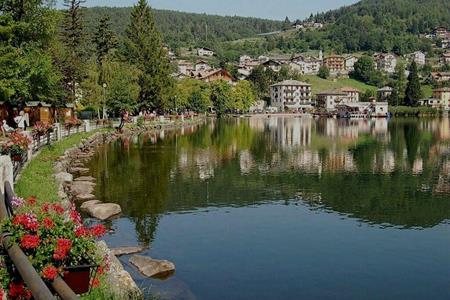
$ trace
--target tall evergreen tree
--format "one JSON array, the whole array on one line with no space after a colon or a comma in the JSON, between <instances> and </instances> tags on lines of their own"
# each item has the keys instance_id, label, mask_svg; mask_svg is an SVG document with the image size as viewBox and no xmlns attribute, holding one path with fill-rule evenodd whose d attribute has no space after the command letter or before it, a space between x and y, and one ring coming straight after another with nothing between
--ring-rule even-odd
<instances>
[{"instance_id":1,"label":"tall evergreen tree","mask_svg":"<svg viewBox=\"0 0 450 300\"><path fill-rule=\"evenodd\" d=\"M134 7L131 14L131 21L126 30L125 49L125 55L131 63L141 70L139 81L140 88L139 103L140 108L148 108L152 109L165 107L169 93L167 89L171 88L170 65L167 55L167 51L163 47L161 35L157 30L151 10L146 0L140 0Z\"/></svg>"},{"instance_id":2,"label":"tall evergreen tree","mask_svg":"<svg viewBox=\"0 0 450 300\"><path fill-rule=\"evenodd\" d=\"M105 16L100 19L97 30L94 35L93 41L96 47L96 54L97 62L100 66L104 59L111 49L115 48L117 45L117 39L114 32L111 28L111 21L109 16Z\"/></svg>"},{"instance_id":3,"label":"tall evergreen tree","mask_svg":"<svg viewBox=\"0 0 450 300\"><path fill-rule=\"evenodd\" d=\"M422 96L422 93L420 81L418 73L417 65L415 61L414 60L411 64L409 71L410 73L408 77L408 82L407 87L405 93L405 105L410 106L416 106L418 102Z\"/></svg>"},{"instance_id":4,"label":"tall evergreen tree","mask_svg":"<svg viewBox=\"0 0 450 300\"><path fill-rule=\"evenodd\" d=\"M81 6L86 0L64 0L64 4L67 8L64 18L63 27L62 39L67 51L66 56L66 61L64 62L63 71L64 72L66 88L70 94L70 101L74 101L76 98L76 94L77 84L81 82L82 76L83 54L85 36Z\"/></svg>"}]
</instances>

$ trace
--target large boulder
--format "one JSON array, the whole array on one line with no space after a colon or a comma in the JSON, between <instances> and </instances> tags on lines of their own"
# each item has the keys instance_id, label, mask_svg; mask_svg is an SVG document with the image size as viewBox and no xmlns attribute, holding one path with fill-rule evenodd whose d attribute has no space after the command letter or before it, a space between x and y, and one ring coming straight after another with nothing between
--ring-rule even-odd
<instances>
[{"instance_id":1,"label":"large boulder","mask_svg":"<svg viewBox=\"0 0 450 300\"><path fill-rule=\"evenodd\" d=\"M96 204L89 207L86 210L89 215L95 218L102 220L106 220L118 215L122 212L121 208L118 204L108 203L103 203L101 204Z\"/></svg>"},{"instance_id":2,"label":"large boulder","mask_svg":"<svg viewBox=\"0 0 450 300\"><path fill-rule=\"evenodd\" d=\"M117 247L119 248L115 248L111 249L111 253L116 256L130 255L131 254L139 253L145 250L147 248L141 247Z\"/></svg>"},{"instance_id":3,"label":"large boulder","mask_svg":"<svg viewBox=\"0 0 450 300\"><path fill-rule=\"evenodd\" d=\"M83 203L80 207L81 210L83 211L87 211L88 208L95 205L103 203L101 201L97 200L89 200L91 201L87 201Z\"/></svg>"},{"instance_id":4,"label":"large boulder","mask_svg":"<svg viewBox=\"0 0 450 300\"><path fill-rule=\"evenodd\" d=\"M96 198L95 195L91 194L79 194L75 196L76 200L80 202L83 202L93 200Z\"/></svg>"},{"instance_id":5,"label":"large boulder","mask_svg":"<svg viewBox=\"0 0 450 300\"><path fill-rule=\"evenodd\" d=\"M79 181L74 181L76 182L73 182L70 189L72 194L74 195L87 194L92 194L94 190L95 184L95 183Z\"/></svg>"},{"instance_id":6,"label":"large boulder","mask_svg":"<svg viewBox=\"0 0 450 300\"><path fill-rule=\"evenodd\" d=\"M60 172L54 175L56 182L60 184L69 183L73 181L73 175L69 173L65 172Z\"/></svg>"},{"instance_id":7,"label":"large boulder","mask_svg":"<svg viewBox=\"0 0 450 300\"><path fill-rule=\"evenodd\" d=\"M97 180L93 177L89 176L80 176L82 177L75 178L74 181L83 181L94 182Z\"/></svg>"},{"instance_id":8,"label":"large boulder","mask_svg":"<svg viewBox=\"0 0 450 300\"><path fill-rule=\"evenodd\" d=\"M78 167L75 167L71 168L70 172L73 174L80 175L87 175L89 173L89 169L88 168Z\"/></svg>"},{"instance_id":9,"label":"large boulder","mask_svg":"<svg viewBox=\"0 0 450 300\"><path fill-rule=\"evenodd\" d=\"M175 265L173 263L166 260L156 260L149 257L138 255L133 255L130 260L130 263L134 265L142 274L148 277L161 277L168 276L174 273L175 269Z\"/></svg>"}]
</instances>

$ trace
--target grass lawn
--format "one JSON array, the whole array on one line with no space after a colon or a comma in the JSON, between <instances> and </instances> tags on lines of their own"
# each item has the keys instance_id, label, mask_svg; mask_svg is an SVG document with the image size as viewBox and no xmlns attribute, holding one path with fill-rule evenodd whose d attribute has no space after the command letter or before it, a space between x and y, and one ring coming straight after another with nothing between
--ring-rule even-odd
<instances>
[{"instance_id":1,"label":"grass lawn","mask_svg":"<svg viewBox=\"0 0 450 300\"><path fill-rule=\"evenodd\" d=\"M15 188L16 194L22 197L36 196L38 200L42 201L55 202L59 201L58 195L58 187L53 175L54 174L53 167L54 164L57 159L64 154L65 150L72 147L77 144L83 139L89 137L97 131L91 131L93 132L75 134L54 144L44 147L41 151L27 166L21 173L20 177L16 183Z\"/></svg>"},{"instance_id":2,"label":"grass lawn","mask_svg":"<svg viewBox=\"0 0 450 300\"><path fill-rule=\"evenodd\" d=\"M362 82L353 79L347 78L335 78L323 79L317 76L311 75L302 76L303 80L312 84L312 91L314 95L320 92L339 89L343 87L351 87L355 88L359 90L363 93L367 90L371 90L376 91L378 87L374 86L368 85Z\"/></svg>"}]
</instances>

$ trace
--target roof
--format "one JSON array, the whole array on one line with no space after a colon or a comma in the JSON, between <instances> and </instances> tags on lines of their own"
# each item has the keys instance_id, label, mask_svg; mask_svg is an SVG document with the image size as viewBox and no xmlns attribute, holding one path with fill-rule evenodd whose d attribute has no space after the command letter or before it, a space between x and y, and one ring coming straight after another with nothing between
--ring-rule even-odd
<instances>
[{"instance_id":1,"label":"roof","mask_svg":"<svg viewBox=\"0 0 450 300\"><path fill-rule=\"evenodd\" d=\"M286 80L282 81L272 85L270 86L310 86L312 85L308 83L295 80Z\"/></svg>"},{"instance_id":2,"label":"roof","mask_svg":"<svg viewBox=\"0 0 450 300\"><path fill-rule=\"evenodd\" d=\"M434 89L433 92L450 92L450 87L443 87L445 88Z\"/></svg>"},{"instance_id":3,"label":"roof","mask_svg":"<svg viewBox=\"0 0 450 300\"><path fill-rule=\"evenodd\" d=\"M43 107L51 107L51 105L47 103L43 102L35 101L30 101L25 103L27 107L36 107L40 105Z\"/></svg>"},{"instance_id":4,"label":"roof","mask_svg":"<svg viewBox=\"0 0 450 300\"><path fill-rule=\"evenodd\" d=\"M215 51L209 48L203 47L199 48L199 50L200 50L213 51L211 52Z\"/></svg>"},{"instance_id":5,"label":"roof","mask_svg":"<svg viewBox=\"0 0 450 300\"><path fill-rule=\"evenodd\" d=\"M347 94L343 92L338 90L333 90L335 91L325 91L315 94L318 95L324 96L329 95L338 95L347 96Z\"/></svg>"},{"instance_id":6,"label":"roof","mask_svg":"<svg viewBox=\"0 0 450 300\"><path fill-rule=\"evenodd\" d=\"M450 76L450 72L431 72L431 75L434 76Z\"/></svg>"},{"instance_id":7,"label":"roof","mask_svg":"<svg viewBox=\"0 0 450 300\"><path fill-rule=\"evenodd\" d=\"M393 91L393 88L389 87L390 86L385 86L385 87L378 89L377 92L389 92Z\"/></svg>"},{"instance_id":8,"label":"roof","mask_svg":"<svg viewBox=\"0 0 450 300\"><path fill-rule=\"evenodd\" d=\"M444 57L450 56L450 52L446 52L448 53L444 53L441 55L446 56Z\"/></svg>"},{"instance_id":9,"label":"roof","mask_svg":"<svg viewBox=\"0 0 450 300\"><path fill-rule=\"evenodd\" d=\"M342 90L340 91L345 92L356 92L360 93L360 90L357 89L352 87L344 87L340 89Z\"/></svg>"},{"instance_id":10,"label":"roof","mask_svg":"<svg viewBox=\"0 0 450 300\"><path fill-rule=\"evenodd\" d=\"M277 65L282 65L282 63L278 61L271 59L267 60L267 61L263 63L263 65L267 65L271 63L273 63Z\"/></svg>"}]
</instances>

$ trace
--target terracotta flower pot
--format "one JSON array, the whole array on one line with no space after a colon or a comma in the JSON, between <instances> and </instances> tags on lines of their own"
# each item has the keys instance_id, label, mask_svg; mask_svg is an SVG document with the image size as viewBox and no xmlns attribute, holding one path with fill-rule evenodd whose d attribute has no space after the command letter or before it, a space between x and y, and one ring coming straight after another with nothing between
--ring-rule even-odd
<instances>
[{"instance_id":1,"label":"terracotta flower pot","mask_svg":"<svg viewBox=\"0 0 450 300\"><path fill-rule=\"evenodd\" d=\"M90 287L91 279L94 278L97 271L98 265L91 265L87 264L73 267L68 267L64 269L63 279L72 290L77 294L84 294L90 292Z\"/></svg>"},{"instance_id":2,"label":"terracotta flower pot","mask_svg":"<svg viewBox=\"0 0 450 300\"><path fill-rule=\"evenodd\" d=\"M13 155L12 157L13 161L18 162L22 161L22 155L16 154L18 155Z\"/></svg>"}]
</instances>

